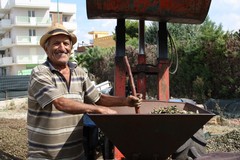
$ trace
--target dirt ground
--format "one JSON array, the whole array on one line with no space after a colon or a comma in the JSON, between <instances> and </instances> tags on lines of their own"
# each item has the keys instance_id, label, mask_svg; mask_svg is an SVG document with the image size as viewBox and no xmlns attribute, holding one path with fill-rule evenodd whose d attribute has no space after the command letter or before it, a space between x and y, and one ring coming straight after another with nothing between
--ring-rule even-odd
<instances>
[{"instance_id":1,"label":"dirt ground","mask_svg":"<svg viewBox=\"0 0 240 160\"><path fill-rule=\"evenodd\" d=\"M27 111L26 98L15 101L9 101L4 104L0 102L0 160L22 160L26 159L27 149L27 138L26 121ZM208 122L204 127L204 130L206 134L208 142L207 149L209 153L218 151L223 152L235 152L240 153L240 119L224 119L218 116L216 116Z\"/></svg>"},{"instance_id":2,"label":"dirt ground","mask_svg":"<svg viewBox=\"0 0 240 160\"><path fill-rule=\"evenodd\" d=\"M27 99L25 98L19 98L21 99L17 99L6 101L0 101L0 160L22 160L26 159L27 149L27 131L26 127L27 107Z\"/></svg>"},{"instance_id":3,"label":"dirt ground","mask_svg":"<svg viewBox=\"0 0 240 160\"><path fill-rule=\"evenodd\" d=\"M23 119L2 119L1 117L0 122L0 158L1 160L5 160L26 159L27 147L27 138L26 125L26 121Z\"/></svg>"}]
</instances>

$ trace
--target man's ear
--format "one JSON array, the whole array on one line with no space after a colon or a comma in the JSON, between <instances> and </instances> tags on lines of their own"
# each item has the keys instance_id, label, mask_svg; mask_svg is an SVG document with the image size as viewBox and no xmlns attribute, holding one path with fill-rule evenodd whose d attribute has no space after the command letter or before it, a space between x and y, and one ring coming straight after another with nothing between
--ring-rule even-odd
<instances>
[{"instance_id":1,"label":"man's ear","mask_svg":"<svg viewBox=\"0 0 240 160\"><path fill-rule=\"evenodd\" d=\"M43 48L46 54L48 54L47 47L48 46L44 46L44 48Z\"/></svg>"},{"instance_id":2,"label":"man's ear","mask_svg":"<svg viewBox=\"0 0 240 160\"><path fill-rule=\"evenodd\" d=\"M43 48L46 53L47 51L47 49L45 45L44 48Z\"/></svg>"}]
</instances>

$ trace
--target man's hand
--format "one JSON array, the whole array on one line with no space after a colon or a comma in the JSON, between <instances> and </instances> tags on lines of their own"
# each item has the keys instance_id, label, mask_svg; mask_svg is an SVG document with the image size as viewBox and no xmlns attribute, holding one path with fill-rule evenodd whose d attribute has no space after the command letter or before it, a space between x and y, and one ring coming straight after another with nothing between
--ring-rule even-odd
<instances>
[{"instance_id":1,"label":"man's hand","mask_svg":"<svg viewBox=\"0 0 240 160\"><path fill-rule=\"evenodd\" d=\"M127 102L128 106L133 107L140 107L141 106L142 98L142 94L138 93L137 94L136 96L131 95L127 97Z\"/></svg>"}]
</instances>

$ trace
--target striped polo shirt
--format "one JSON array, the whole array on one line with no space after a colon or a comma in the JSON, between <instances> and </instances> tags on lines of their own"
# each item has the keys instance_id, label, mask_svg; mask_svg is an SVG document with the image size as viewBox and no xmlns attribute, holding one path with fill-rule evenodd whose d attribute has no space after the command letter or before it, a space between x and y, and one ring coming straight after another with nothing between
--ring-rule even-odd
<instances>
[{"instance_id":1,"label":"striped polo shirt","mask_svg":"<svg viewBox=\"0 0 240 160\"><path fill-rule=\"evenodd\" d=\"M67 84L65 79L62 74L55 69L48 60L43 64L35 67L32 71L29 84L28 95L28 113L27 117L28 133L28 143L29 147L28 155L28 159L48 159L67 160L84 159L83 140L83 119L82 121L83 114L70 114L57 110L52 103L53 100L62 97L69 98L80 102L89 103L94 103L99 100L101 94L95 87L88 77L87 73L81 68L70 62L68 63L71 73L69 87Z\"/></svg>"}]
</instances>

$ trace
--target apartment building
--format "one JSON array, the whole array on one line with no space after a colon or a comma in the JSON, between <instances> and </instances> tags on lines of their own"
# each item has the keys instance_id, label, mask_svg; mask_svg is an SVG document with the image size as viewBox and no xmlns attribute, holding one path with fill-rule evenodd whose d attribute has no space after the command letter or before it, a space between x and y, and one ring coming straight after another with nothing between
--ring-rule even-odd
<instances>
[{"instance_id":1,"label":"apartment building","mask_svg":"<svg viewBox=\"0 0 240 160\"><path fill-rule=\"evenodd\" d=\"M46 59L46 54L39 44L40 39L42 35L46 32L48 27L57 22L62 24L71 32L75 32L77 28L76 15L76 4L63 3L51 2L51 0L0 0L0 76L11 75L26 75L30 74L32 68L37 65L44 62Z\"/></svg>"}]
</instances>

